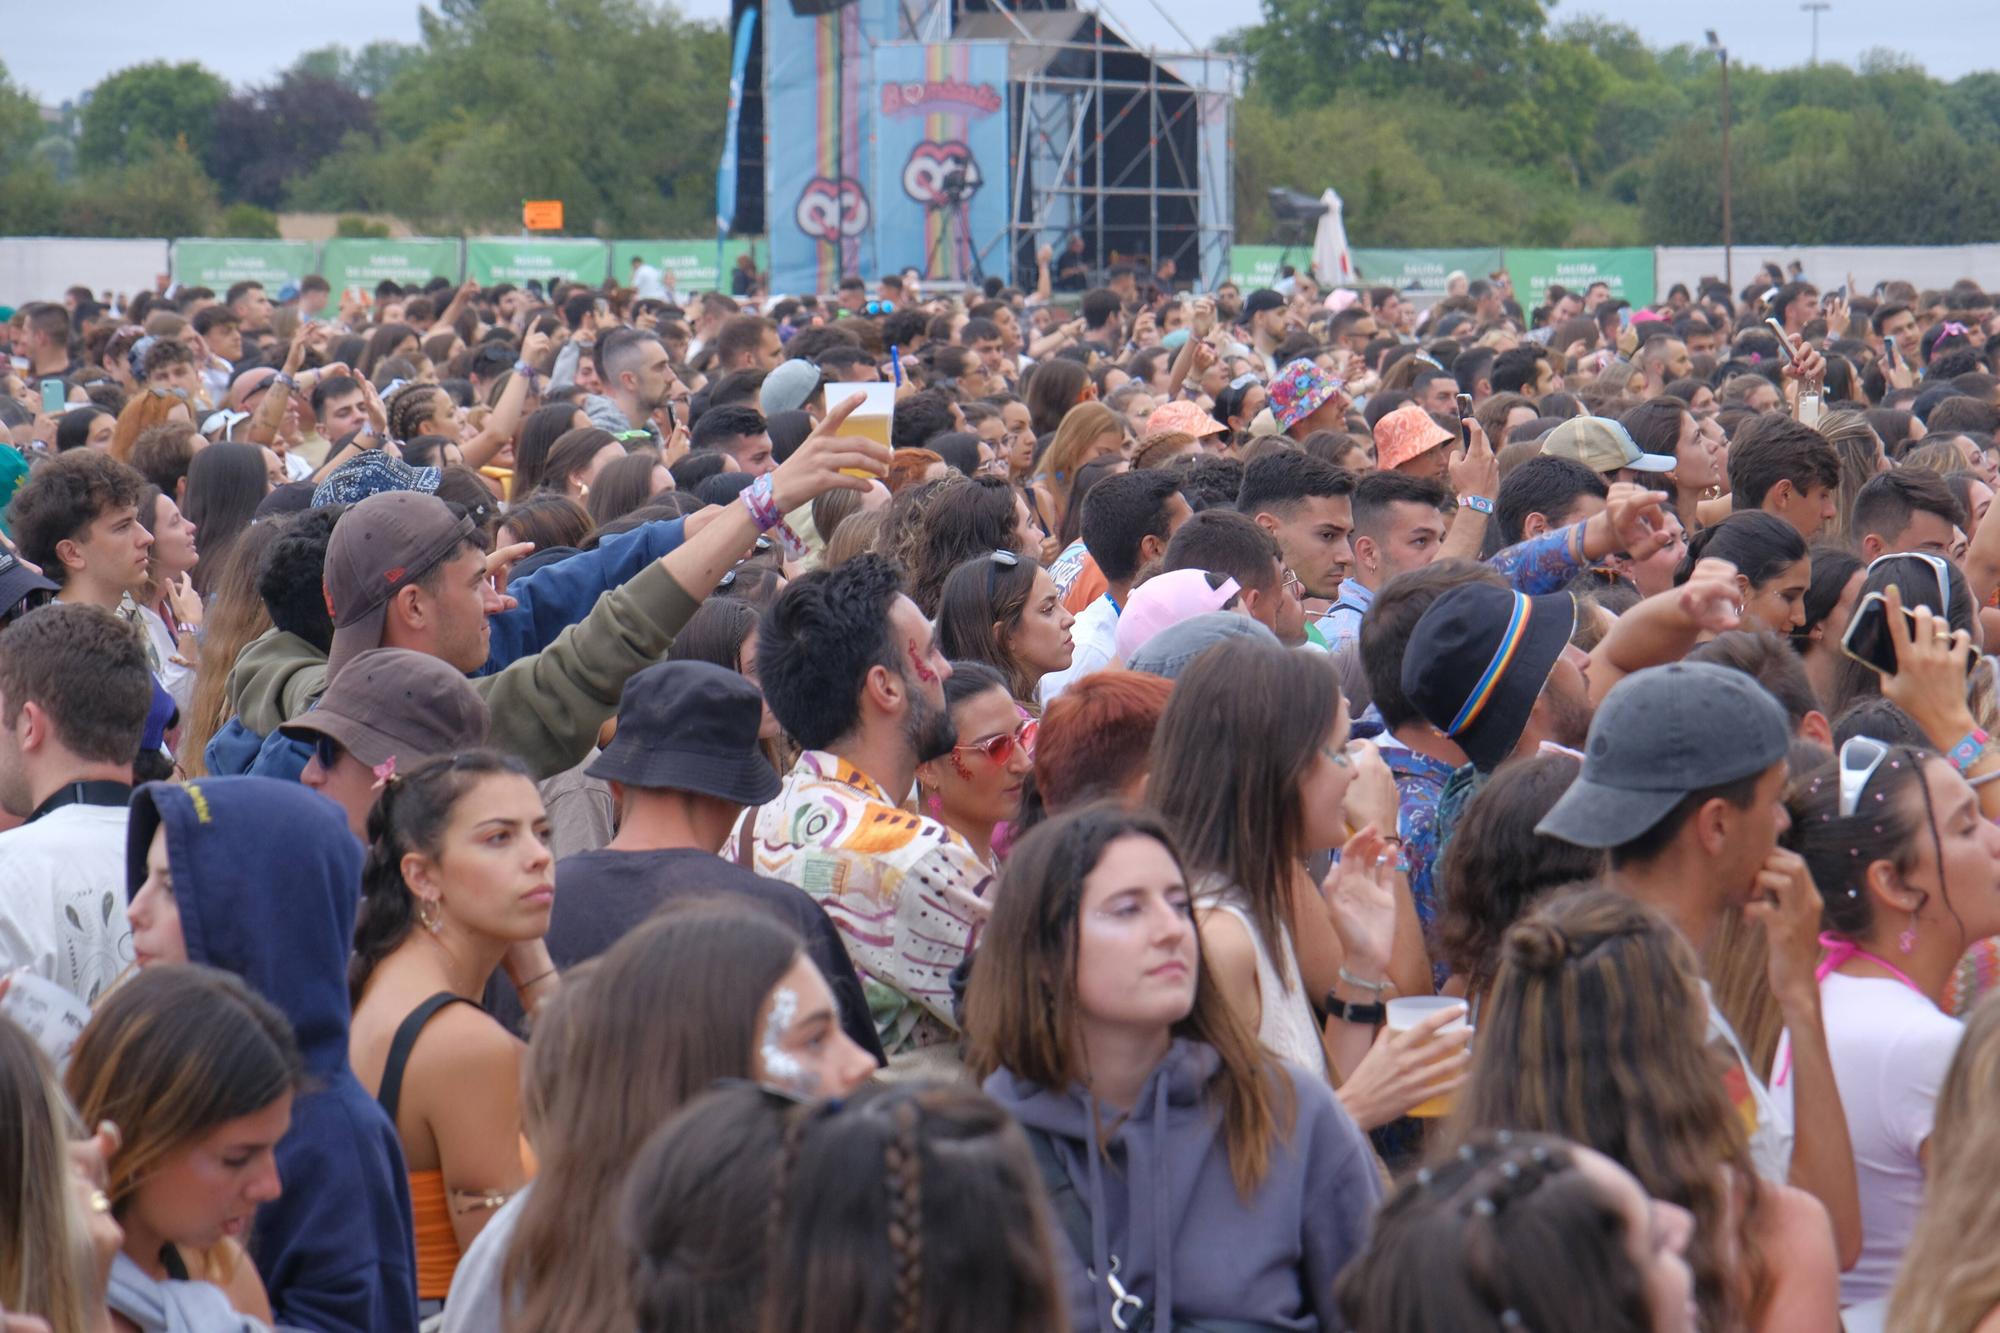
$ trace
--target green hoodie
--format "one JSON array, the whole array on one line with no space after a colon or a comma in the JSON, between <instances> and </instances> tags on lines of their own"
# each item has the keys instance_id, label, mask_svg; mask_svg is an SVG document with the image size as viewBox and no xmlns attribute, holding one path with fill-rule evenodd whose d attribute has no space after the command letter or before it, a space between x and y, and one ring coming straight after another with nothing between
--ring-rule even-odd
<instances>
[{"instance_id":1,"label":"green hoodie","mask_svg":"<svg viewBox=\"0 0 2000 1333\"><path fill-rule=\"evenodd\" d=\"M603 723L614 714L627 678L664 658L675 636L700 605L657 560L624 584L603 594L582 621L569 626L542 652L516 660L501 671L470 681L491 710L490 744L524 761L541 780L573 767L587 756ZM239 656L226 683L229 702L245 727L264 736L309 710L325 689L326 655L297 635L273 629L252 642Z\"/></svg>"}]
</instances>

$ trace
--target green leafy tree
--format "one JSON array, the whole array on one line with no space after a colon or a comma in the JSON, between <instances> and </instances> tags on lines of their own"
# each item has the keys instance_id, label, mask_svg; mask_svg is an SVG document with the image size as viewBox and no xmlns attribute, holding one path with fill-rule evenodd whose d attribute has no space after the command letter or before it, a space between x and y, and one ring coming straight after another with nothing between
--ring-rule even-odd
<instances>
[{"instance_id":1,"label":"green leafy tree","mask_svg":"<svg viewBox=\"0 0 2000 1333\"><path fill-rule=\"evenodd\" d=\"M281 233L277 215L270 210L248 203L234 203L224 209L214 225L216 236L247 239L280 239Z\"/></svg>"},{"instance_id":2,"label":"green leafy tree","mask_svg":"<svg viewBox=\"0 0 2000 1333\"><path fill-rule=\"evenodd\" d=\"M1417 88L1445 92L1466 103L1490 99L1545 25L1543 0L1264 0L1264 23L1244 35L1244 48L1254 63L1256 77L1280 106L1323 101L1343 87L1381 93Z\"/></svg>"},{"instance_id":3,"label":"green leafy tree","mask_svg":"<svg viewBox=\"0 0 2000 1333\"><path fill-rule=\"evenodd\" d=\"M132 162L84 175L69 193L64 207L68 233L87 236L196 236L209 234L219 206L214 186L191 153L179 145L154 144Z\"/></svg>"},{"instance_id":4,"label":"green leafy tree","mask_svg":"<svg viewBox=\"0 0 2000 1333\"><path fill-rule=\"evenodd\" d=\"M149 158L153 145L183 144L198 159L208 150L216 112L230 91L223 80L198 64L151 62L116 72L96 85L83 112L77 158L85 170L114 167Z\"/></svg>"}]
</instances>

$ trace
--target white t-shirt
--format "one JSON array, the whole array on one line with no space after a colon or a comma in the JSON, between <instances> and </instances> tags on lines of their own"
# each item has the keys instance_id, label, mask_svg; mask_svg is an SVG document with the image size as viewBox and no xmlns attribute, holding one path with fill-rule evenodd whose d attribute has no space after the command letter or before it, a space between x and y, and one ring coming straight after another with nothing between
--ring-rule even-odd
<instances>
[{"instance_id":1,"label":"white t-shirt","mask_svg":"<svg viewBox=\"0 0 2000 1333\"><path fill-rule=\"evenodd\" d=\"M1709 984L1703 979L1701 986L1708 1013L1705 1043L1726 1053L1734 1066L1724 1078L1725 1093L1745 1127L1752 1164L1760 1178L1774 1184L1787 1184L1795 1134L1790 1098L1778 1099L1757 1075L1737 1034L1716 1004ZM1774 1068L1786 1067L1781 1056Z\"/></svg>"},{"instance_id":2,"label":"white t-shirt","mask_svg":"<svg viewBox=\"0 0 2000 1333\"><path fill-rule=\"evenodd\" d=\"M1860 1259L1840 1277L1842 1306L1888 1296L1921 1208L1925 1182L1919 1154L1931 1132L1938 1093L1962 1035L1963 1025L1904 983L1889 978L1855 977L1833 972L1821 981L1822 1010L1831 1060L1855 1158L1863 1235ZM1788 1076L1777 1088L1788 1104L1793 1088ZM1786 1051L1781 1047L1776 1068L1787 1069Z\"/></svg>"},{"instance_id":3,"label":"white t-shirt","mask_svg":"<svg viewBox=\"0 0 2000 1333\"><path fill-rule=\"evenodd\" d=\"M0 973L24 968L61 986L87 1003L94 1003L134 958L126 915L125 849L128 811L125 807L73 804L58 808L32 823L0 834Z\"/></svg>"},{"instance_id":4,"label":"white t-shirt","mask_svg":"<svg viewBox=\"0 0 2000 1333\"><path fill-rule=\"evenodd\" d=\"M1108 597L1100 596L1078 614L1072 627L1073 654L1071 667L1063 671L1044 674L1036 691L1044 708L1074 682L1091 673L1118 665L1115 650L1118 610Z\"/></svg>"},{"instance_id":5,"label":"white t-shirt","mask_svg":"<svg viewBox=\"0 0 2000 1333\"><path fill-rule=\"evenodd\" d=\"M633 273L633 286L636 297L643 299L665 299L667 294L661 269L642 262Z\"/></svg>"}]
</instances>

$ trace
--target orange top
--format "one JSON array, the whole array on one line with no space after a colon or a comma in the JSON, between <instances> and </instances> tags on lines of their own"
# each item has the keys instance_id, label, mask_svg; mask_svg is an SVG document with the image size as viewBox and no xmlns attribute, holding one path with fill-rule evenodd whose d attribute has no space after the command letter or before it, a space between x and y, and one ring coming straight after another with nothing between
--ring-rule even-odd
<instances>
[{"instance_id":1,"label":"orange top","mask_svg":"<svg viewBox=\"0 0 2000 1333\"><path fill-rule=\"evenodd\" d=\"M416 1268L419 1299L445 1299L462 1254L452 1225L442 1170L410 1172L408 1176L413 1209Z\"/></svg>"}]
</instances>

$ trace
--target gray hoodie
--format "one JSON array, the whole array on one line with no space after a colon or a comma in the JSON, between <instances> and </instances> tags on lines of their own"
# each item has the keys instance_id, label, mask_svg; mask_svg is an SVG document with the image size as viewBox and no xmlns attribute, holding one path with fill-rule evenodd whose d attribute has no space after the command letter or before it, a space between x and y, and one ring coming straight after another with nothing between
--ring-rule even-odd
<instances>
[{"instance_id":1,"label":"gray hoodie","mask_svg":"<svg viewBox=\"0 0 2000 1333\"><path fill-rule=\"evenodd\" d=\"M1113 1132L1104 1154L1091 1151L1093 1106L1084 1087L1053 1093L1000 1069L985 1082L985 1090L1027 1127L1045 1133L1092 1221L1092 1255L1079 1256L1059 1224L1056 1239L1075 1333L1112 1333L1111 1294L1102 1279L1114 1262L1121 1287L1144 1303L1158 1333L1171 1329L1175 1318L1245 1321L1301 1331L1338 1328L1332 1289L1337 1273L1363 1246L1381 1188L1368 1143L1320 1077L1282 1065L1294 1088L1297 1110L1292 1132L1275 1143L1264 1181L1246 1203L1232 1181L1219 1108L1202 1094L1221 1067L1220 1056L1206 1044L1178 1039L1144 1086L1134 1112ZM1099 1123L1115 1122L1116 1112L1098 1106ZM1137 1324L1140 1311L1127 1306L1126 1325Z\"/></svg>"},{"instance_id":2,"label":"gray hoodie","mask_svg":"<svg viewBox=\"0 0 2000 1333\"><path fill-rule=\"evenodd\" d=\"M122 1252L115 1256L107 1291L108 1307L133 1322L144 1333L269 1333L265 1324L234 1311L222 1289L202 1281L154 1280Z\"/></svg>"}]
</instances>

